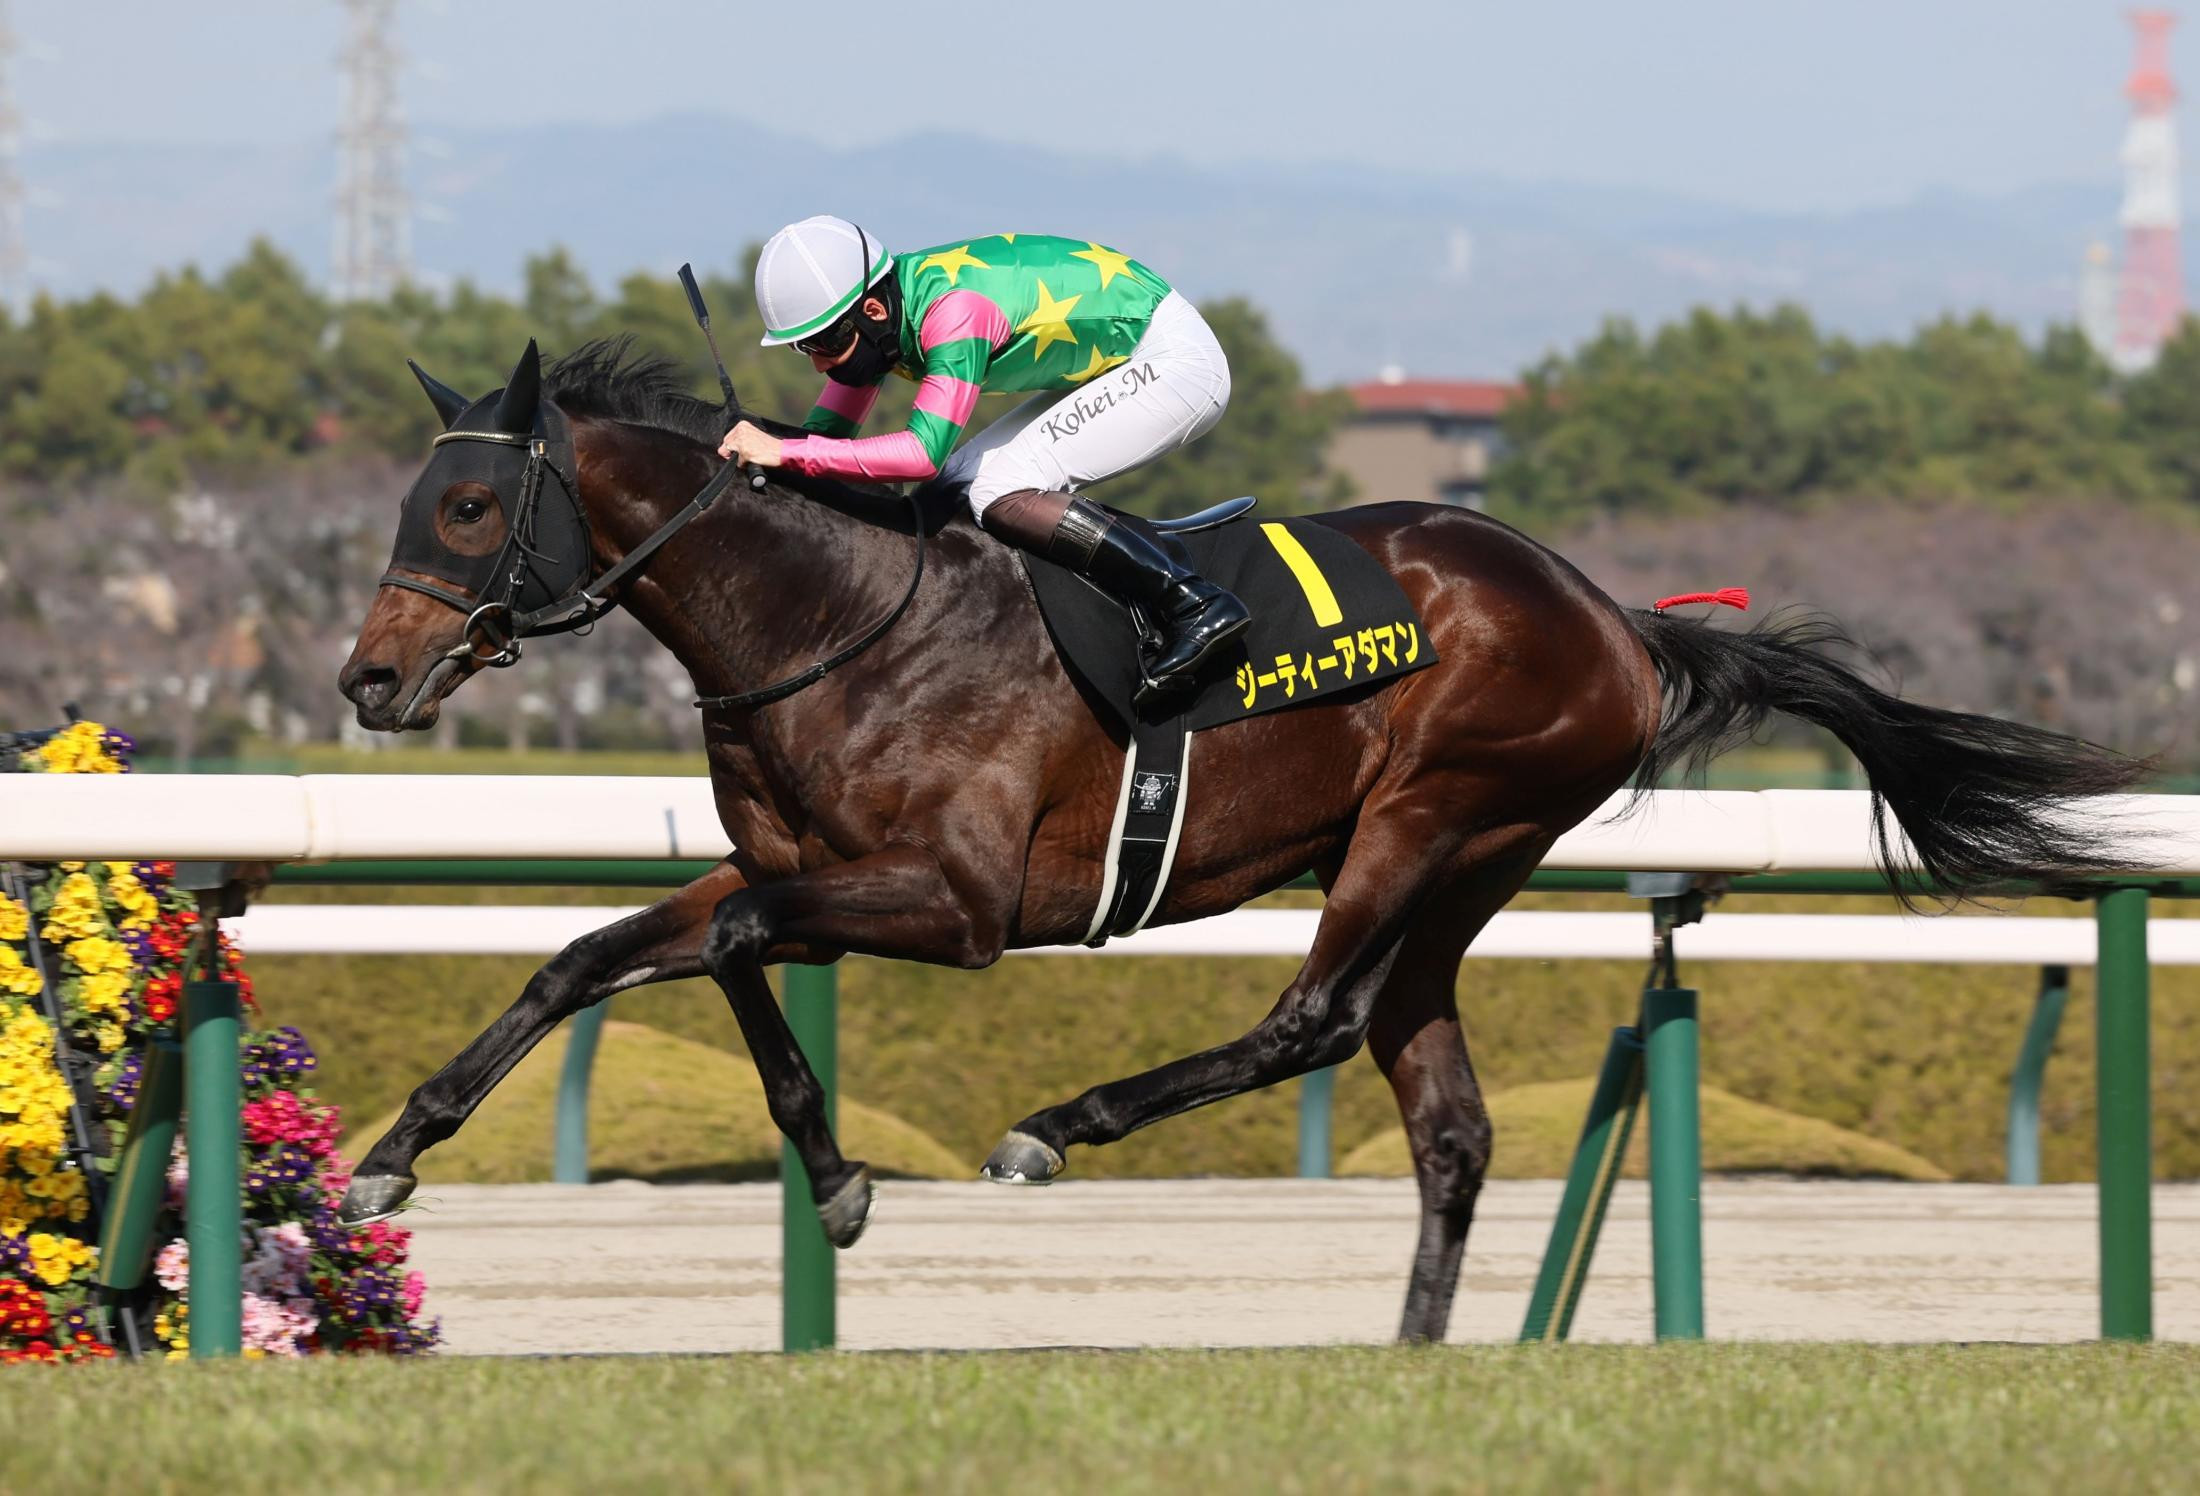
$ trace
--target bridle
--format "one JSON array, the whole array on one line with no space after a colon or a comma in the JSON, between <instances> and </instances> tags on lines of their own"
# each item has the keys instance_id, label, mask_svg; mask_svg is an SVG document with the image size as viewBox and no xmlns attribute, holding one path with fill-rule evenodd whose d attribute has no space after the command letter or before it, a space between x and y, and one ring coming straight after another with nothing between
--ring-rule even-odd
<instances>
[{"instance_id":1,"label":"bridle","mask_svg":"<svg viewBox=\"0 0 2200 1496\"><path fill-rule=\"evenodd\" d=\"M753 490L762 491L768 482L763 473L737 461L726 463L687 505L601 575L591 577L592 533L578 494L577 471L569 477L550 457L550 439L542 432L518 434L488 430L448 430L434 437L432 447L462 440L526 447L526 460L505 541L489 568L495 595L469 595L391 568L379 580L435 599L467 615L460 641L440 658L446 662L471 662L480 667L503 668L519 662L524 639L583 630L618 604L613 590L646 563L661 547L709 509L737 478L746 477ZM898 603L850 645L788 678L754 691L697 699L696 707L721 710L760 707L795 694L868 649L898 621L914 598L925 567L925 534L921 501L914 492L906 495L917 549L912 579ZM537 547L545 474L554 478L583 540L579 557L550 556ZM524 612L519 609L520 596L531 580L554 595L552 601ZM475 642L476 629L493 651L484 656Z\"/></svg>"},{"instance_id":2,"label":"bridle","mask_svg":"<svg viewBox=\"0 0 2200 1496\"><path fill-rule=\"evenodd\" d=\"M610 603L590 594L583 577L566 586L558 602L521 614L517 602L535 564L561 565L562 558L550 558L536 547L536 529L545 472L556 473L584 535L589 534L586 514L566 477L550 461L544 435L450 429L433 438L431 449L456 441L475 441L527 448L527 458L504 544L491 567L494 585L502 584L498 596L469 595L391 568L380 579L381 585L401 587L434 598L467 615L459 643L441 657L446 660L469 660L482 667L503 668L519 662L524 638L582 628L609 609ZM493 649L489 655L481 654L474 640L477 628ZM574 569L585 571L585 555Z\"/></svg>"}]
</instances>

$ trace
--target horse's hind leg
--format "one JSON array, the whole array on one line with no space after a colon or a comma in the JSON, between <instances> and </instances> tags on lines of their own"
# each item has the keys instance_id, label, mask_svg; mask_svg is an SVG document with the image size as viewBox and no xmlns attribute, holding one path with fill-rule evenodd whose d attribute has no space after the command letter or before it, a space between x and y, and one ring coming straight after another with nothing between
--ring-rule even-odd
<instances>
[{"instance_id":1,"label":"horse's hind leg","mask_svg":"<svg viewBox=\"0 0 2200 1496\"><path fill-rule=\"evenodd\" d=\"M1419 1234L1399 1335L1400 1340L1440 1342L1445 1334L1476 1201L1490 1159L1492 1128L1464 1042L1456 1004L1457 974L1464 949L1486 920L1511 896L1517 879L1507 877L1485 887L1478 881L1433 900L1414 925L1376 1001L1368 1039L1371 1055L1392 1084L1413 1160L1421 1201Z\"/></svg>"},{"instance_id":2,"label":"horse's hind leg","mask_svg":"<svg viewBox=\"0 0 2200 1496\"><path fill-rule=\"evenodd\" d=\"M1485 847L1464 846L1453 807L1431 807L1431 796L1410 785L1370 804L1329 894L1307 961L1267 1016L1237 1039L1132 1077L1094 1087L1074 1100L1036 1112L1013 1128L985 1162L984 1175L1000 1182L1044 1182L1061 1171L1066 1146L1107 1144L1158 1120L1348 1059L1362 1047L1377 999L1425 902L1457 884L1455 867L1471 856L1492 869L1476 880L1496 899L1460 935L1460 946L1530 872L1548 842L1530 826L1487 832Z\"/></svg>"}]
</instances>

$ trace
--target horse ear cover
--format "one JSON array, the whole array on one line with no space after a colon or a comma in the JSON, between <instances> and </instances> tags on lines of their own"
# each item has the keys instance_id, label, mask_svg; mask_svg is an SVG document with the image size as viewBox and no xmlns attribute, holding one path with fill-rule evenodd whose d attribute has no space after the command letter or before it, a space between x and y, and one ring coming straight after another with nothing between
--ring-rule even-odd
<instances>
[{"instance_id":1,"label":"horse ear cover","mask_svg":"<svg viewBox=\"0 0 2200 1496\"><path fill-rule=\"evenodd\" d=\"M444 427L447 431L471 402L465 397L425 372L415 360L407 359L407 365L428 397Z\"/></svg>"},{"instance_id":2,"label":"horse ear cover","mask_svg":"<svg viewBox=\"0 0 2200 1496\"><path fill-rule=\"evenodd\" d=\"M503 392L492 419L492 429L517 436L533 433L541 392L541 366L537 342L531 338Z\"/></svg>"}]
</instances>

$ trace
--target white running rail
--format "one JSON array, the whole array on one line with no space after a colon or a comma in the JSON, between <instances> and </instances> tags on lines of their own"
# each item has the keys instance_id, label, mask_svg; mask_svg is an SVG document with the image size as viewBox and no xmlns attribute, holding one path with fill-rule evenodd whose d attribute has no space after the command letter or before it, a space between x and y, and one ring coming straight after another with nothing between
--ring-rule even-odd
<instances>
[{"instance_id":1,"label":"white running rail","mask_svg":"<svg viewBox=\"0 0 2200 1496\"><path fill-rule=\"evenodd\" d=\"M718 858L730 851L705 778L691 777L361 775L0 775L0 859L139 858L299 861L434 858ZM1862 791L1671 792L1655 791L1631 814L1614 818L1626 796L1560 839L1542 866L1567 870L1663 870L1741 873L1858 871L1873 868L1868 796ZM2200 796L2117 796L2074 805L2071 816L2112 824L2135 863L2160 876L2200 876Z\"/></svg>"},{"instance_id":2,"label":"white running rail","mask_svg":"<svg viewBox=\"0 0 2200 1496\"><path fill-rule=\"evenodd\" d=\"M2092 919L1974 914L1939 917L1887 915L1773 915L1716 912L1675 937L1683 961L1838 961L2091 966L2096 960L2097 930ZM631 908L591 906L260 905L229 925L249 954L409 954L550 955L587 932L636 911ZM1495 917L1469 950L1470 958L1646 960L1652 944L1648 912L1505 911ZM1303 956L1310 947L1319 910L1242 910L1196 922L1147 930L1094 951L1080 946L1047 947L1010 954L1092 956ZM2149 921L2148 959L2159 965L2200 965L2200 919L2163 918Z\"/></svg>"}]
</instances>

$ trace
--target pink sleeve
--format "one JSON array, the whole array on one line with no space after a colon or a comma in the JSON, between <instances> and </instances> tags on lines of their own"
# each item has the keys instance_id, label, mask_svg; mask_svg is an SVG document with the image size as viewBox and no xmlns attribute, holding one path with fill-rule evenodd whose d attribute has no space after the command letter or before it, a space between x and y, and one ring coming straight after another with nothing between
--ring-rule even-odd
<instances>
[{"instance_id":1,"label":"pink sleeve","mask_svg":"<svg viewBox=\"0 0 2200 1496\"><path fill-rule=\"evenodd\" d=\"M789 466L808 475L846 477L889 482L927 480L939 471L915 435L907 430L865 438L845 439L814 436L785 441L782 445L782 460Z\"/></svg>"},{"instance_id":2,"label":"pink sleeve","mask_svg":"<svg viewBox=\"0 0 2200 1496\"><path fill-rule=\"evenodd\" d=\"M919 330L919 351L926 354L945 344L970 339L979 339L996 353L1014 336L1005 312L990 298L971 290L955 289L939 297L926 312Z\"/></svg>"},{"instance_id":3,"label":"pink sleeve","mask_svg":"<svg viewBox=\"0 0 2200 1496\"><path fill-rule=\"evenodd\" d=\"M816 400L812 415L822 412L859 428L868 417L879 395L879 385L851 386L829 378Z\"/></svg>"},{"instance_id":4,"label":"pink sleeve","mask_svg":"<svg viewBox=\"0 0 2200 1496\"><path fill-rule=\"evenodd\" d=\"M935 475L977 403L987 358L1014 335L1006 315L994 301L974 291L953 290L940 297L927 311L920 327L919 348L927 356L926 373L915 399L915 412L932 439L930 446L911 430L854 440L814 436L785 442L782 459L801 473L891 482L928 480ZM852 416L851 410L834 409L835 415ZM871 406L867 400L861 410L867 415ZM863 392L875 398L875 387ZM839 394L829 383L828 394Z\"/></svg>"}]
</instances>

